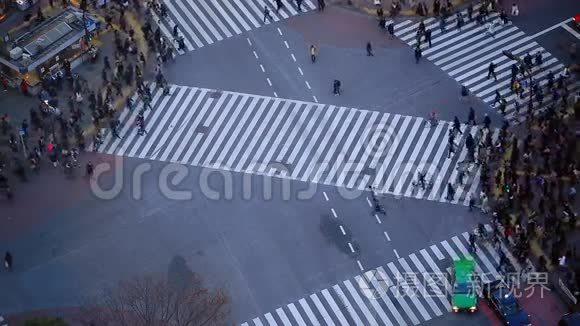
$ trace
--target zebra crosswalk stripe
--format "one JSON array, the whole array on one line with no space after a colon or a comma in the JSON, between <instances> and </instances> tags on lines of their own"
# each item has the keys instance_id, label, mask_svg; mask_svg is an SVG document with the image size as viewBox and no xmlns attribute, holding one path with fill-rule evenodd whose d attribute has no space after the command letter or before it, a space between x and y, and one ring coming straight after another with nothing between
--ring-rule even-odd
<instances>
[{"instance_id":1,"label":"zebra crosswalk stripe","mask_svg":"<svg viewBox=\"0 0 580 326\"><path fill-rule=\"evenodd\" d=\"M99 151L110 154L169 162L311 182L363 190L372 185L384 193L438 201L446 201L444 190L446 184L455 182L458 166L466 156L465 139L469 132L474 133L477 127L462 126L463 134L457 137L457 151L449 159L446 137L450 124L442 121L434 128L425 119L321 104L198 88L171 86L171 93L165 97L160 89L153 90L152 108L144 110L146 135L137 135L136 120L143 103L137 101L134 109L125 109L120 116L119 139L107 133ZM457 185L455 197L450 203L466 205L470 196L479 189L479 166L472 165L466 183ZM433 182L432 188L421 190L412 185L417 171L427 171L426 177Z\"/></svg>"},{"instance_id":2,"label":"zebra crosswalk stripe","mask_svg":"<svg viewBox=\"0 0 580 326\"><path fill-rule=\"evenodd\" d=\"M516 97L511 90L511 66L516 62L503 55L503 51L509 51L514 55L522 57L528 53L542 53L543 58L541 67L537 68L533 77L545 86L547 73L551 70L556 76L564 69L564 65L560 62L535 41L513 24L501 24L497 26L494 36L490 35L486 25L481 25L474 20L468 21L464 24L461 30L454 28L443 32L438 28L439 20L431 18L424 20L426 29L432 29L432 47L424 42L421 45L424 57L432 62L462 85L468 87L471 93L479 97L486 103L490 105L494 102L496 91L507 100L506 118L516 124L525 120L525 115L516 112ZM405 21L395 26L395 35L410 46L414 48L417 44L416 32L419 24ZM552 103L553 97L549 94L540 105L537 99L533 99L534 108L539 112L545 111ZM488 66L492 61L495 65L495 72L498 80L487 78ZM580 88L580 82L567 86L571 94ZM521 109L527 107L529 96L523 96L520 105ZM492 13L487 17L488 21L499 20L499 13ZM447 24L456 23L457 19L455 14L446 19ZM465 9L459 12L464 17L468 16ZM475 9L474 18L480 14Z\"/></svg>"},{"instance_id":3,"label":"zebra crosswalk stripe","mask_svg":"<svg viewBox=\"0 0 580 326\"><path fill-rule=\"evenodd\" d=\"M172 30L176 24L180 33L184 38L186 47L190 51L218 42L271 23L269 19L263 22L264 8L269 8L273 23L300 14L295 6L294 2L289 0L284 2L284 7L277 11L273 2L266 0L203 0L195 1L173 0L162 0L168 11L168 16L161 19L155 15L155 21L159 22L163 34L171 40L173 40ZM310 11L317 7L309 0L305 0L302 6L301 12ZM183 52L178 51L181 55Z\"/></svg>"},{"instance_id":4,"label":"zebra crosswalk stripe","mask_svg":"<svg viewBox=\"0 0 580 326\"><path fill-rule=\"evenodd\" d=\"M497 273L495 265L498 261L498 255L489 243L477 244L477 251L471 254L465 249L468 244L468 233L464 232L459 235L435 244L392 262L387 263L388 271L380 266L361 275L356 275L319 292L273 310L277 313L266 312L263 317L270 325L289 324L306 325L306 320L313 325L320 325L317 315L313 312L313 308L318 312L325 325L335 325L335 320L341 325L416 325L451 311L449 296L453 291L450 277L452 261L468 256L476 262L476 271L485 283L500 279L502 276ZM261 316L252 320L254 326L262 325ZM290 311L293 321L289 318L286 311ZM323 296L325 304L319 299L319 295ZM415 311L421 315L421 320L415 315ZM515 265L517 271L521 269L520 265ZM242 326L250 326L250 323L243 323ZM491 230L490 226L486 225L486 230ZM432 279L435 274L439 280ZM297 303L302 308L298 310Z\"/></svg>"}]
</instances>

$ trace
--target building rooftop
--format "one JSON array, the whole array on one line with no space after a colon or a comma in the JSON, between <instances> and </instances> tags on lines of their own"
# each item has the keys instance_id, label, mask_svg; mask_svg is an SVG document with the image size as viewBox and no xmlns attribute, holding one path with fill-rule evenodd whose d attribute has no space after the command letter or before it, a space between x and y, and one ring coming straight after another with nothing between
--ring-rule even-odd
<instances>
[{"instance_id":1,"label":"building rooftop","mask_svg":"<svg viewBox=\"0 0 580 326\"><path fill-rule=\"evenodd\" d=\"M31 23L26 26L13 31L7 35L3 35L6 47L5 51L0 51L0 63L20 72L24 72L31 71L51 58L61 51L79 40L85 33L85 29L83 25L83 13L79 10L73 7L68 8L51 17L47 17L42 23L38 24ZM19 47L22 51L22 55L15 59L10 57L10 51ZM87 24L87 28L91 31L95 28L95 24ZM87 18L94 22L96 19L87 14Z\"/></svg>"}]
</instances>

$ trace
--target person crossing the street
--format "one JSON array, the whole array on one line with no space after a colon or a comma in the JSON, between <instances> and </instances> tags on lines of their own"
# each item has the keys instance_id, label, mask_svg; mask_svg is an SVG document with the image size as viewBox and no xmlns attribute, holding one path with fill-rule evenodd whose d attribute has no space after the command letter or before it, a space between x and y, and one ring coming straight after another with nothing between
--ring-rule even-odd
<instances>
[{"instance_id":1,"label":"person crossing the street","mask_svg":"<svg viewBox=\"0 0 580 326\"><path fill-rule=\"evenodd\" d=\"M264 14L263 18L263 22L266 23L267 20L271 22L273 19L272 14L271 16L270 9L269 10L268 6L264 6L263 14Z\"/></svg>"},{"instance_id":2,"label":"person crossing the street","mask_svg":"<svg viewBox=\"0 0 580 326\"><path fill-rule=\"evenodd\" d=\"M315 45L311 45L310 48L309 53L310 51L311 62L314 63L316 62L317 53L317 49Z\"/></svg>"},{"instance_id":3,"label":"person crossing the street","mask_svg":"<svg viewBox=\"0 0 580 326\"><path fill-rule=\"evenodd\" d=\"M466 123L473 126L477 124L475 118L475 113L473 107L470 107L469 109L468 118Z\"/></svg>"},{"instance_id":4,"label":"person crossing the street","mask_svg":"<svg viewBox=\"0 0 580 326\"><path fill-rule=\"evenodd\" d=\"M489 63L488 70L487 79L491 78L489 77L492 76L493 76L494 80L497 81L497 76L495 71L496 67L495 63L493 61Z\"/></svg>"},{"instance_id":5,"label":"person crossing the street","mask_svg":"<svg viewBox=\"0 0 580 326\"><path fill-rule=\"evenodd\" d=\"M366 50L367 56L374 56L374 55L371 43L369 42L367 42L366 46Z\"/></svg>"},{"instance_id":6,"label":"person crossing the street","mask_svg":"<svg viewBox=\"0 0 580 326\"><path fill-rule=\"evenodd\" d=\"M415 48L414 52L416 61L417 65L418 64L422 56L422 51L419 45L418 44Z\"/></svg>"},{"instance_id":7,"label":"person crossing the street","mask_svg":"<svg viewBox=\"0 0 580 326\"><path fill-rule=\"evenodd\" d=\"M425 41L428 45L430 48L432 45L432 33L431 29L427 29L426 31L425 29Z\"/></svg>"}]
</instances>

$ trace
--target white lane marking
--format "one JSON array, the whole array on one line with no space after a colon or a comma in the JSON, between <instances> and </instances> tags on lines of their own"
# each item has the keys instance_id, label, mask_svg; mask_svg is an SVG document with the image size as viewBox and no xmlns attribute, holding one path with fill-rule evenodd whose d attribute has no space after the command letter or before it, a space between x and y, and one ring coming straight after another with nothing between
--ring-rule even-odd
<instances>
[{"instance_id":1,"label":"white lane marking","mask_svg":"<svg viewBox=\"0 0 580 326\"><path fill-rule=\"evenodd\" d=\"M277 324L272 314L270 313L268 313L264 315L266 319L266 320L269 324L271 326L277 326Z\"/></svg>"},{"instance_id":2,"label":"white lane marking","mask_svg":"<svg viewBox=\"0 0 580 326\"><path fill-rule=\"evenodd\" d=\"M580 39L580 34L573 29L569 26L566 24L561 24L562 28L563 28L574 36L578 39Z\"/></svg>"},{"instance_id":3,"label":"white lane marking","mask_svg":"<svg viewBox=\"0 0 580 326\"><path fill-rule=\"evenodd\" d=\"M382 222L378 215L376 214L374 215L378 223L378 224L382 224Z\"/></svg>"},{"instance_id":4,"label":"white lane marking","mask_svg":"<svg viewBox=\"0 0 580 326\"><path fill-rule=\"evenodd\" d=\"M306 84L308 89L311 90L311 87L308 81L305 81Z\"/></svg>"},{"instance_id":5,"label":"white lane marking","mask_svg":"<svg viewBox=\"0 0 580 326\"><path fill-rule=\"evenodd\" d=\"M553 30L564 25L569 22L573 20L573 18L568 18L562 22L558 23L539 32L529 37L531 39L535 38Z\"/></svg>"},{"instance_id":6,"label":"white lane marking","mask_svg":"<svg viewBox=\"0 0 580 326\"><path fill-rule=\"evenodd\" d=\"M332 213L335 218L337 218L338 217L336 211L335 212L334 208L331 208Z\"/></svg>"},{"instance_id":7,"label":"white lane marking","mask_svg":"<svg viewBox=\"0 0 580 326\"><path fill-rule=\"evenodd\" d=\"M366 296L371 305L376 313L378 314L384 325L392 325L392 323L387 316L384 310L383 309L377 302L378 301L376 297L370 297ZM355 279L361 290L364 289L370 289L370 287L368 283L360 276L356 276Z\"/></svg>"},{"instance_id":8,"label":"white lane marking","mask_svg":"<svg viewBox=\"0 0 580 326\"><path fill-rule=\"evenodd\" d=\"M297 322L300 326L306 326L306 324L297 309L293 303L287 305L292 315Z\"/></svg>"},{"instance_id":9,"label":"white lane marking","mask_svg":"<svg viewBox=\"0 0 580 326\"><path fill-rule=\"evenodd\" d=\"M326 201L329 201L329 197L327 196L326 192L323 192L323 195Z\"/></svg>"},{"instance_id":10,"label":"white lane marking","mask_svg":"<svg viewBox=\"0 0 580 326\"><path fill-rule=\"evenodd\" d=\"M252 43L250 39L248 38L247 37L247 41L250 46L252 46Z\"/></svg>"},{"instance_id":11,"label":"white lane marking","mask_svg":"<svg viewBox=\"0 0 580 326\"><path fill-rule=\"evenodd\" d=\"M360 261L361 260L357 260L357 264L358 264L360 270L363 271L364 271L364 269Z\"/></svg>"},{"instance_id":12,"label":"white lane marking","mask_svg":"<svg viewBox=\"0 0 580 326\"><path fill-rule=\"evenodd\" d=\"M334 326L335 325L333 321L320 300L316 294L312 294L310 297L314 303L316 307L325 321L326 325Z\"/></svg>"},{"instance_id":13,"label":"white lane marking","mask_svg":"<svg viewBox=\"0 0 580 326\"><path fill-rule=\"evenodd\" d=\"M342 290L338 285L334 285L333 288L337 294L343 305L354 321L355 325L364 325L364 324L360 318L345 294Z\"/></svg>"},{"instance_id":14,"label":"white lane marking","mask_svg":"<svg viewBox=\"0 0 580 326\"><path fill-rule=\"evenodd\" d=\"M411 301L417 309L425 321L427 321L431 319L431 317L425 308L418 299L417 296L413 295L406 295ZM396 268L395 264L391 262L387 264L388 267L396 278L398 282L401 281L405 282L407 281L404 277L402 273ZM403 290L404 292L404 286L403 288L397 287L395 287L397 291ZM402 293L398 295L404 295L406 294ZM400 284L402 283L398 283L396 284Z\"/></svg>"},{"instance_id":15,"label":"white lane marking","mask_svg":"<svg viewBox=\"0 0 580 326\"><path fill-rule=\"evenodd\" d=\"M289 49L289 43L288 45L287 41L284 41L285 46Z\"/></svg>"},{"instance_id":16,"label":"white lane marking","mask_svg":"<svg viewBox=\"0 0 580 326\"><path fill-rule=\"evenodd\" d=\"M260 63L260 67L263 73L264 72L265 74L265 69L263 65L261 64Z\"/></svg>"},{"instance_id":17,"label":"white lane marking","mask_svg":"<svg viewBox=\"0 0 580 326\"><path fill-rule=\"evenodd\" d=\"M313 95L313 98L316 103L319 103L317 97Z\"/></svg>"},{"instance_id":18,"label":"white lane marking","mask_svg":"<svg viewBox=\"0 0 580 326\"><path fill-rule=\"evenodd\" d=\"M253 319L254 325L259 326L263 326L263 325L260 319L259 318L255 318Z\"/></svg>"},{"instance_id":19,"label":"white lane marking","mask_svg":"<svg viewBox=\"0 0 580 326\"><path fill-rule=\"evenodd\" d=\"M259 57L257 53L255 52L257 51L253 51L253 53L256 59L259 59Z\"/></svg>"},{"instance_id":20,"label":"white lane marking","mask_svg":"<svg viewBox=\"0 0 580 326\"><path fill-rule=\"evenodd\" d=\"M436 245L433 245L429 248L435 253L436 257L440 260L443 260L445 258L441 251L440 251Z\"/></svg>"},{"instance_id":21,"label":"white lane marking","mask_svg":"<svg viewBox=\"0 0 580 326\"><path fill-rule=\"evenodd\" d=\"M290 321L284 311L280 308L279 308L275 310L282 321L284 325L285 326L292 326L292 324L290 322Z\"/></svg>"},{"instance_id":22,"label":"white lane marking","mask_svg":"<svg viewBox=\"0 0 580 326\"><path fill-rule=\"evenodd\" d=\"M370 208L371 206L372 208L372 204L368 197L366 197L367 202Z\"/></svg>"},{"instance_id":23,"label":"white lane marking","mask_svg":"<svg viewBox=\"0 0 580 326\"><path fill-rule=\"evenodd\" d=\"M372 325L378 325L377 322L360 296L350 281L351 280L347 280L343 282L351 296L362 312L366 320Z\"/></svg>"},{"instance_id":24,"label":"white lane marking","mask_svg":"<svg viewBox=\"0 0 580 326\"><path fill-rule=\"evenodd\" d=\"M303 76L304 74L301 68L302 67L298 67L298 69L301 75Z\"/></svg>"},{"instance_id":25,"label":"white lane marking","mask_svg":"<svg viewBox=\"0 0 580 326\"><path fill-rule=\"evenodd\" d=\"M387 232L385 231L384 230L384 234L388 241L392 241L391 240Z\"/></svg>"},{"instance_id":26,"label":"white lane marking","mask_svg":"<svg viewBox=\"0 0 580 326\"><path fill-rule=\"evenodd\" d=\"M340 228L343 235L346 235L346 233L342 225L340 225Z\"/></svg>"},{"instance_id":27,"label":"white lane marking","mask_svg":"<svg viewBox=\"0 0 580 326\"><path fill-rule=\"evenodd\" d=\"M321 291L324 297L331 308L340 322L342 326L347 326L349 325L344 316L341 310L337 305L330 293L327 289L325 289Z\"/></svg>"},{"instance_id":28,"label":"white lane marking","mask_svg":"<svg viewBox=\"0 0 580 326\"><path fill-rule=\"evenodd\" d=\"M399 258L400 260L400 257L396 249L393 249L394 253L398 260Z\"/></svg>"},{"instance_id":29,"label":"white lane marking","mask_svg":"<svg viewBox=\"0 0 580 326\"><path fill-rule=\"evenodd\" d=\"M291 52L291 56L294 62L297 62L295 55L292 53Z\"/></svg>"},{"instance_id":30,"label":"white lane marking","mask_svg":"<svg viewBox=\"0 0 580 326\"><path fill-rule=\"evenodd\" d=\"M299 302L301 306L306 313L307 316L312 324L316 326L320 326L320 324L318 320L315 316L313 312L308 304L305 299L304 300L303 298L299 300Z\"/></svg>"},{"instance_id":31,"label":"white lane marking","mask_svg":"<svg viewBox=\"0 0 580 326\"><path fill-rule=\"evenodd\" d=\"M268 81L269 86L272 86L272 84L269 78L267 78L267 83Z\"/></svg>"},{"instance_id":32,"label":"white lane marking","mask_svg":"<svg viewBox=\"0 0 580 326\"><path fill-rule=\"evenodd\" d=\"M353 246L349 241L348 245L352 253L355 253L355 251Z\"/></svg>"},{"instance_id":33,"label":"white lane marking","mask_svg":"<svg viewBox=\"0 0 580 326\"><path fill-rule=\"evenodd\" d=\"M278 94L275 92L274 91L274 95L277 99L278 98Z\"/></svg>"},{"instance_id":34,"label":"white lane marking","mask_svg":"<svg viewBox=\"0 0 580 326\"><path fill-rule=\"evenodd\" d=\"M277 30L280 36L284 35L283 34L280 28L277 28Z\"/></svg>"}]
</instances>

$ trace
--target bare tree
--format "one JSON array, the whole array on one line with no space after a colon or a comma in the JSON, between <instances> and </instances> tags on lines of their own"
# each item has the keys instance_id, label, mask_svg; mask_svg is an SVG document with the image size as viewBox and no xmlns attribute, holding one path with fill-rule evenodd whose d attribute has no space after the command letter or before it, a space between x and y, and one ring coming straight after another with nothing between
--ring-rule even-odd
<instances>
[{"instance_id":1,"label":"bare tree","mask_svg":"<svg viewBox=\"0 0 580 326\"><path fill-rule=\"evenodd\" d=\"M137 325L150 326L198 326L223 325L229 313L229 300L222 288L212 291L203 287L202 282L196 274L189 273L186 280L181 280L178 286L151 276L140 277L120 282L118 288L111 291L107 291L99 303L84 306L79 319L86 325L127 326Z\"/></svg>"}]
</instances>

